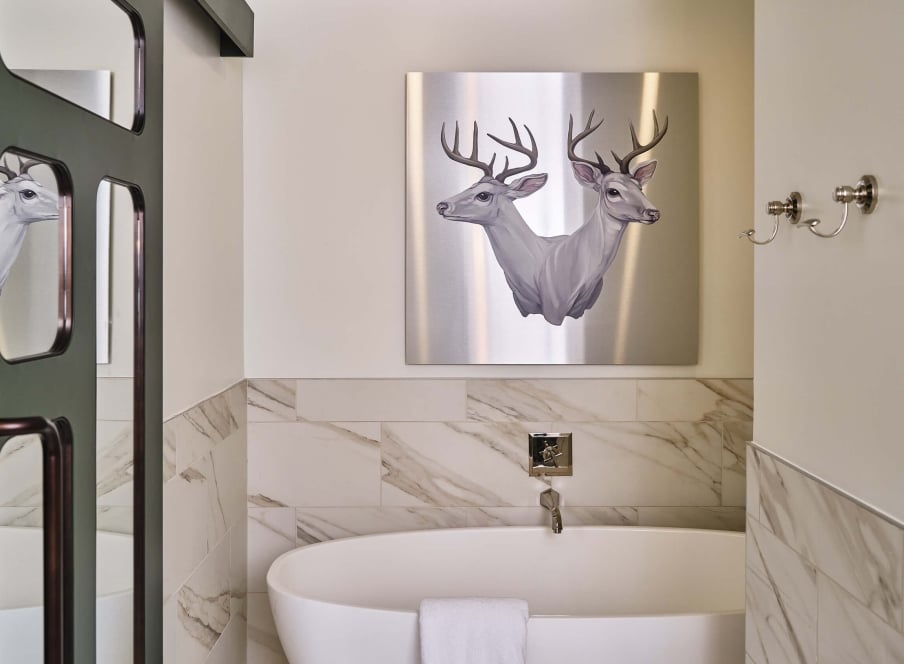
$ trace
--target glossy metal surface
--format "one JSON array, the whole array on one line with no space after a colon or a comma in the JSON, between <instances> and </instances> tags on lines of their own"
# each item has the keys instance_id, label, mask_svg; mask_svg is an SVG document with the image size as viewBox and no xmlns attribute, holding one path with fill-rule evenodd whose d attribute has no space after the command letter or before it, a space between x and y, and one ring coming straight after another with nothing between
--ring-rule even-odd
<instances>
[{"instance_id":1,"label":"glossy metal surface","mask_svg":"<svg viewBox=\"0 0 904 664\"><path fill-rule=\"evenodd\" d=\"M693 74L417 73L408 75L406 354L408 364L695 364L698 350L699 208L697 76ZM609 152L628 156L632 151L631 123L642 145L656 135L653 110L669 133L633 165L634 169L644 160L658 160L655 176L642 190L653 207L644 223L629 223L614 261L606 272L600 298L579 318L566 317L561 325L552 324L539 315L522 316L487 234L480 225L447 219L438 205L474 184L482 175L479 169L463 165L472 148L474 122L478 126L479 161L486 162L497 152L496 169L501 171L506 157L513 167L521 167L535 137L538 155L536 167L510 179L548 174L540 190L515 202L515 207L534 234L547 237L571 234L586 223L599 205L599 194L578 182L568 152L569 115L581 128L592 110L603 124L576 149L585 160L598 151L619 171ZM452 160L455 122L460 128L460 159ZM524 149L506 147L519 145L511 125L515 123ZM442 147L441 131L445 123L448 151Z\"/></svg>"},{"instance_id":2,"label":"glossy metal surface","mask_svg":"<svg viewBox=\"0 0 904 664\"><path fill-rule=\"evenodd\" d=\"M572 442L572 433L529 433L529 476L569 476L573 475Z\"/></svg>"},{"instance_id":3,"label":"glossy metal surface","mask_svg":"<svg viewBox=\"0 0 904 664\"><path fill-rule=\"evenodd\" d=\"M810 232L821 238L830 239L839 235L845 227L849 217L850 204L854 203L862 214L872 214L878 202L878 186L876 178L871 175L863 175L855 187L845 185L836 187L833 192L833 201L843 204L842 220L835 230L825 233L818 231L817 226L821 223L821 219L815 218L803 222Z\"/></svg>"},{"instance_id":4,"label":"glossy metal surface","mask_svg":"<svg viewBox=\"0 0 904 664\"><path fill-rule=\"evenodd\" d=\"M738 238L746 238L752 243L758 245L767 245L774 241L777 235L780 223L781 216L783 216L793 225L798 224L800 220L802 204L801 195L797 192L793 192L783 201L769 201L766 206L766 213L774 217L772 230L769 237L764 240L759 240L755 239L756 229L750 229L738 235Z\"/></svg>"},{"instance_id":5,"label":"glossy metal surface","mask_svg":"<svg viewBox=\"0 0 904 664\"><path fill-rule=\"evenodd\" d=\"M561 512L559 507L560 499L560 494L551 488L542 492L540 496L539 504L550 512L551 520L551 529L554 534L560 534L563 529L563 524Z\"/></svg>"}]
</instances>

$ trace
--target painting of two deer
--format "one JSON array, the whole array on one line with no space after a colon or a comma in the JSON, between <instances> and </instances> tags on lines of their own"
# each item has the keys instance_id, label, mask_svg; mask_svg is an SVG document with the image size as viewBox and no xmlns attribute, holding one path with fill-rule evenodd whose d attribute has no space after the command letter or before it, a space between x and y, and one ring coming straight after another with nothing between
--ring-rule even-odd
<instances>
[{"instance_id":1,"label":"painting of two deer","mask_svg":"<svg viewBox=\"0 0 904 664\"><path fill-rule=\"evenodd\" d=\"M698 344L699 206L697 74L413 73L408 75L407 154L406 350L408 364L696 364Z\"/></svg>"}]
</instances>

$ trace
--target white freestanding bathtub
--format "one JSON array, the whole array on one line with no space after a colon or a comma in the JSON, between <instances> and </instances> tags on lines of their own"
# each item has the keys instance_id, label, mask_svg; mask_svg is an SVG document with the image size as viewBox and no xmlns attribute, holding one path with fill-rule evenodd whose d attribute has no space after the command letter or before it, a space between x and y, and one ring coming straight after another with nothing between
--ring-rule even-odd
<instances>
[{"instance_id":1,"label":"white freestanding bathtub","mask_svg":"<svg viewBox=\"0 0 904 664\"><path fill-rule=\"evenodd\" d=\"M20 664L43 664L43 536L41 528L0 527L0 662ZM97 604L97 664L126 664L132 661L132 582L134 572L132 562L132 536L99 532L97 542L98 599Z\"/></svg>"},{"instance_id":2,"label":"white freestanding bathtub","mask_svg":"<svg viewBox=\"0 0 904 664\"><path fill-rule=\"evenodd\" d=\"M528 625L527 664L744 664L744 534L730 532L655 528L601 527L566 527L563 533L555 536L549 529L520 527L437 530L348 538L300 548L278 557L267 574L270 601L281 641L291 664L420 664L416 608L424 597L516 597L528 600L531 616Z\"/></svg>"}]
</instances>

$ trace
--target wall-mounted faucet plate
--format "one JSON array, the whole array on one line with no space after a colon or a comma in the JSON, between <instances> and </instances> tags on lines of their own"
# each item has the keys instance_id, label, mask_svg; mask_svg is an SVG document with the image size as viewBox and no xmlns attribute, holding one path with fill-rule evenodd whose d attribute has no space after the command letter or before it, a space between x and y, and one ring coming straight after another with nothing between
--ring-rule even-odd
<instances>
[{"instance_id":1,"label":"wall-mounted faucet plate","mask_svg":"<svg viewBox=\"0 0 904 664\"><path fill-rule=\"evenodd\" d=\"M529 433L529 476L573 476L572 443L572 433Z\"/></svg>"}]
</instances>

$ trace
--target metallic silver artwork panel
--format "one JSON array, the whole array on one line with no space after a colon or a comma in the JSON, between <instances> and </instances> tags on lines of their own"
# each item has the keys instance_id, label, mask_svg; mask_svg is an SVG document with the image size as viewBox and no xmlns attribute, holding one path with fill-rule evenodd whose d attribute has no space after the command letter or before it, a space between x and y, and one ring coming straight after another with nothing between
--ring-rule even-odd
<instances>
[{"instance_id":1,"label":"metallic silver artwork panel","mask_svg":"<svg viewBox=\"0 0 904 664\"><path fill-rule=\"evenodd\" d=\"M406 361L410 364L595 364L692 365L697 362L699 305L699 163L698 86L696 74L462 73L409 73L407 83Z\"/></svg>"}]
</instances>

